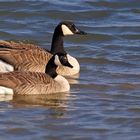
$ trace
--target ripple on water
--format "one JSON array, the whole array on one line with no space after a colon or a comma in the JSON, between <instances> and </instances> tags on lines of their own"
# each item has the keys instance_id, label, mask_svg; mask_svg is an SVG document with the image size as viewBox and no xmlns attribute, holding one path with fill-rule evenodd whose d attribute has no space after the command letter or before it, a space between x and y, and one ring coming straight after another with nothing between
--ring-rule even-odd
<instances>
[{"instance_id":1,"label":"ripple on water","mask_svg":"<svg viewBox=\"0 0 140 140\"><path fill-rule=\"evenodd\" d=\"M0 1L0 15L1 19L0 24L0 35L1 39L10 40L26 40L30 42L37 42L39 45L49 49L51 41L52 34L56 24L62 20L68 20L72 21L81 29L88 33L86 36L73 36L65 37L65 48L71 55L77 58L81 66L80 76L68 79L71 85L71 89L70 93L65 94L34 96L24 96L16 97L11 101L7 101L6 97L2 97L3 102L0 102L0 139L7 139L16 140L21 139L49 139L88 140L94 139L98 140L102 139L115 140L121 139L126 140L130 140L139 139L140 121L140 93L139 95L140 87L140 60L139 53L140 49L139 45L140 31L140 26L139 22L140 18L139 14L140 12L139 7L140 3L138 0L128 1L115 1L105 0L101 1L81 0L64 1L60 0L46 1L6 1Z\"/></svg>"}]
</instances>

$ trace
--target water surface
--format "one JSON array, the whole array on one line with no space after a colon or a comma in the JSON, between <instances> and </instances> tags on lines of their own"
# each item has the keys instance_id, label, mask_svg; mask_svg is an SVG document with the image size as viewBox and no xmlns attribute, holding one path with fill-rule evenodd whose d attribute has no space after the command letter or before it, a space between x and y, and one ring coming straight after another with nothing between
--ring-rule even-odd
<instances>
[{"instance_id":1,"label":"water surface","mask_svg":"<svg viewBox=\"0 0 140 140\"><path fill-rule=\"evenodd\" d=\"M14 99L10 101L10 97L1 97L0 108L0 139L5 140L9 139L14 140L24 139L29 140L33 139L36 140L41 139L56 140L113 140L138 140L140 137L140 57L140 0L127 0L123 1L119 0L95 0L74 0L28 1L4 1L0 1L0 39L7 40L17 40L34 43L46 48L50 49L51 40L54 28L61 20L69 20L75 23L80 28L89 34L85 36L70 36L65 38L65 48L69 53L77 58L81 66L80 77L76 79L71 79L71 89L70 93L45 96L14 97Z\"/></svg>"}]
</instances>

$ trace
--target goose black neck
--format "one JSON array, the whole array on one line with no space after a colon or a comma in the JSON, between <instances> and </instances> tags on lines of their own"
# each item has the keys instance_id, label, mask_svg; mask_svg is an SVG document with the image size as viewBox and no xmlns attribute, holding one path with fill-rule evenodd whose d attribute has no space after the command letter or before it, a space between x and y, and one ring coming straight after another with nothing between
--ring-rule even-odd
<instances>
[{"instance_id":1,"label":"goose black neck","mask_svg":"<svg viewBox=\"0 0 140 140\"><path fill-rule=\"evenodd\" d=\"M49 75L53 78L55 78L58 74L56 72L57 65L54 63L54 57L52 57L49 61L47 65L46 66L45 73Z\"/></svg>"},{"instance_id":2,"label":"goose black neck","mask_svg":"<svg viewBox=\"0 0 140 140\"><path fill-rule=\"evenodd\" d=\"M58 52L65 53L64 47L63 44L63 38L62 31L58 28L56 28L54 32L53 39L52 40L51 51L49 51L53 54L58 53Z\"/></svg>"}]
</instances>

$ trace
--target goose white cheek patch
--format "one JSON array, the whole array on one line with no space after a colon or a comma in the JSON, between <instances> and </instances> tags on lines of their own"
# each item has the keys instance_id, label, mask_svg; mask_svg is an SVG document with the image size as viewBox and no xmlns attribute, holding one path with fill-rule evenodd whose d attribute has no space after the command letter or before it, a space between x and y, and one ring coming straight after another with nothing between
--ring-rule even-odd
<instances>
[{"instance_id":1,"label":"goose white cheek patch","mask_svg":"<svg viewBox=\"0 0 140 140\"><path fill-rule=\"evenodd\" d=\"M57 56L56 54L55 59L54 61L57 66L62 66L62 65L59 59L58 54Z\"/></svg>"},{"instance_id":2,"label":"goose white cheek patch","mask_svg":"<svg viewBox=\"0 0 140 140\"><path fill-rule=\"evenodd\" d=\"M73 32L65 25L60 26L62 27L63 36L64 35L73 35Z\"/></svg>"}]
</instances>

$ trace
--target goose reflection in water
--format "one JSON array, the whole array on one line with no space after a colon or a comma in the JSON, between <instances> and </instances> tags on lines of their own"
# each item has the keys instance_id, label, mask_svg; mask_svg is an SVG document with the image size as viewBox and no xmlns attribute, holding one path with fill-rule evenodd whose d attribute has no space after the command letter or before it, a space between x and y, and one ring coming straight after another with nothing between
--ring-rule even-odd
<instances>
[{"instance_id":1,"label":"goose reflection in water","mask_svg":"<svg viewBox=\"0 0 140 140\"><path fill-rule=\"evenodd\" d=\"M24 108L22 107L26 108L27 106L27 108L38 107L50 109L50 113L48 115L52 117L53 117L57 118L56 117L60 118L64 116L66 112L67 108L67 103L69 100L70 94L68 93L59 93L55 94L51 94L45 95L47 94L37 95L15 95L11 101L12 105L17 108Z\"/></svg>"}]
</instances>

